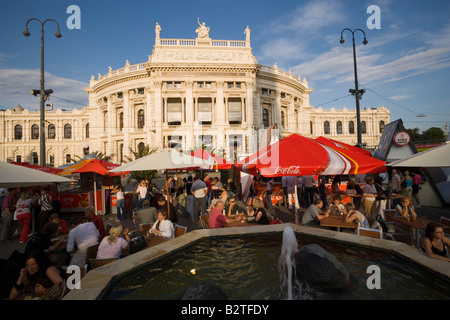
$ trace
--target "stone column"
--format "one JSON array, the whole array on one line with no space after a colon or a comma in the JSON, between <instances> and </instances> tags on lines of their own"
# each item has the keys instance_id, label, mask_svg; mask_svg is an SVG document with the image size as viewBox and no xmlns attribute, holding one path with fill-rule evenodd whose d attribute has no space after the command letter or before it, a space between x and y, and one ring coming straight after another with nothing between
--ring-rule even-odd
<instances>
[{"instance_id":1,"label":"stone column","mask_svg":"<svg viewBox=\"0 0 450 320\"><path fill-rule=\"evenodd\" d=\"M129 92L128 90L124 90L122 94L123 96L123 127L122 131L123 137L123 156L125 155L129 155L130 146L132 148L133 147L130 140L129 135L130 124L129 109L130 109L129 102ZM120 162L119 154L117 154L118 159Z\"/></svg>"},{"instance_id":2,"label":"stone column","mask_svg":"<svg viewBox=\"0 0 450 320\"><path fill-rule=\"evenodd\" d=\"M162 107L163 109L162 100L162 86L161 88L162 83L160 80L156 80L155 82L154 80L155 103L154 116L156 135L155 144L154 148L160 148L164 147L162 137L163 137L162 126L163 125L162 120Z\"/></svg>"}]
</instances>

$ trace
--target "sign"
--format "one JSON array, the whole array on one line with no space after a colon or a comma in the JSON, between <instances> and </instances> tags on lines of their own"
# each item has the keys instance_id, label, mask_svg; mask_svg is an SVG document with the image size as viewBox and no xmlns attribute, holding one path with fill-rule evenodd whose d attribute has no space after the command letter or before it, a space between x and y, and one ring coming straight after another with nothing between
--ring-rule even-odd
<instances>
[{"instance_id":1,"label":"sign","mask_svg":"<svg viewBox=\"0 0 450 320\"><path fill-rule=\"evenodd\" d=\"M393 138L394 143L399 146L404 146L409 144L411 140L411 139L410 135L406 132L399 132L395 134Z\"/></svg>"}]
</instances>

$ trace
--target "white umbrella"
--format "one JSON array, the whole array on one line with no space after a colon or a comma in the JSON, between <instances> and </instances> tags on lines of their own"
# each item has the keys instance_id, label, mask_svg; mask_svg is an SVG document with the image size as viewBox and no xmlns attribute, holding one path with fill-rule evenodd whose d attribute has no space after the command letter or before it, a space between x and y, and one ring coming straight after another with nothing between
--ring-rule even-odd
<instances>
[{"instance_id":1,"label":"white umbrella","mask_svg":"<svg viewBox=\"0 0 450 320\"><path fill-rule=\"evenodd\" d=\"M387 166L396 167L410 167L439 168L450 167L450 142L442 146L433 148L426 151L420 152L411 156L407 158L394 161L386 164Z\"/></svg>"},{"instance_id":2,"label":"white umbrella","mask_svg":"<svg viewBox=\"0 0 450 320\"><path fill-rule=\"evenodd\" d=\"M40 186L46 185L54 183L71 183L72 180L56 175L37 170L0 161L0 187L7 188L19 187Z\"/></svg>"},{"instance_id":3,"label":"white umbrella","mask_svg":"<svg viewBox=\"0 0 450 320\"><path fill-rule=\"evenodd\" d=\"M207 169L214 164L214 159L208 161L201 158L195 157L178 151L174 149L164 149L162 150L145 156L108 171L109 172L137 171L154 170L165 170L167 179L168 174L166 170L175 169ZM167 194L168 202L170 203L169 191ZM168 192L168 183L166 178L166 189ZM168 211L170 207L168 204ZM168 213L170 217L170 212L168 212Z\"/></svg>"}]
</instances>

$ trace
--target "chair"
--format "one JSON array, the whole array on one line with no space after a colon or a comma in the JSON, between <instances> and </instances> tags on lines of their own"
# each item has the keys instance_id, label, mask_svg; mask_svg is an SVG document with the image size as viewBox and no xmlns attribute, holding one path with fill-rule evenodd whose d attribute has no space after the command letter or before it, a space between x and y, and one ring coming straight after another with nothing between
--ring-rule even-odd
<instances>
[{"instance_id":1,"label":"chair","mask_svg":"<svg viewBox=\"0 0 450 320\"><path fill-rule=\"evenodd\" d=\"M187 233L187 226L183 226L178 224L174 224L175 233L175 237L178 237Z\"/></svg>"},{"instance_id":2,"label":"chair","mask_svg":"<svg viewBox=\"0 0 450 320\"><path fill-rule=\"evenodd\" d=\"M362 236L364 236L379 239L383 239L383 231L380 229L376 229L359 227L357 229L357 235Z\"/></svg>"},{"instance_id":3,"label":"chair","mask_svg":"<svg viewBox=\"0 0 450 320\"><path fill-rule=\"evenodd\" d=\"M394 218L396 210L394 209L383 209L383 213L384 217L383 217L387 223L392 224L394 223L393 216Z\"/></svg>"},{"instance_id":4,"label":"chair","mask_svg":"<svg viewBox=\"0 0 450 320\"><path fill-rule=\"evenodd\" d=\"M94 259L96 258L99 245L98 243L87 248L86 253L86 264L89 265L89 259Z\"/></svg>"},{"instance_id":5,"label":"chair","mask_svg":"<svg viewBox=\"0 0 450 320\"><path fill-rule=\"evenodd\" d=\"M383 238L385 239L389 239L393 241L396 241L395 236L403 236L403 234L402 233L398 233L386 231L383 231L386 229L384 229L379 221L375 221L373 225L370 227L373 229L377 229L382 231L383 233ZM387 230L387 225L386 228Z\"/></svg>"},{"instance_id":6,"label":"chair","mask_svg":"<svg viewBox=\"0 0 450 320\"><path fill-rule=\"evenodd\" d=\"M143 224L139 224L140 234L144 236L146 236L148 232L152 227L154 223L141 223Z\"/></svg>"},{"instance_id":7,"label":"chair","mask_svg":"<svg viewBox=\"0 0 450 320\"><path fill-rule=\"evenodd\" d=\"M441 216L440 219L440 223L443 227L444 229L444 233L446 237L450 237L450 234L446 232L445 233L445 228L448 229L450 229L450 219L443 216Z\"/></svg>"},{"instance_id":8,"label":"chair","mask_svg":"<svg viewBox=\"0 0 450 320\"><path fill-rule=\"evenodd\" d=\"M204 229L209 229L209 223L208 214L204 214L200 216L200 221L203 228Z\"/></svg>"},{"instance_id":9,"label":"chair","mask_svg":"<svg viewBox=\"0 0 450 320\"><path fill-rule=\"evenodd\" d=\"M118 260L115 258L111 258L109 259L89 259L89 263L90 267L91 270L99 267L110 263Z\"/></svg>"}]
</instances>

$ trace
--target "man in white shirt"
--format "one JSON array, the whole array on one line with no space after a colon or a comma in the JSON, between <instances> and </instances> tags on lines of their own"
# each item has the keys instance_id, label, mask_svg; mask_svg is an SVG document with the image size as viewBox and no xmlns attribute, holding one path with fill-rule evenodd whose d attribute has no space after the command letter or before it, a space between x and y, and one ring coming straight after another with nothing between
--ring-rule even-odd
<instances>
[{"instance_id":1,"label":"man in white shirt","mask_svg":"<svg viewBox=\"0 0 450 320\"><path fill-rule=\"evenodd\" d=\"M202 215L207 213L206 208L206 195L208 191L208 188L205 182L201 179L199 175L197 175L196 178L195 182L192 184L191 188L191 192L194 196L194 209L192 219L193 222L199 224L197 225L201 226L199 218ZM199 215L199 210L201 210L201 212Z\"/></svg>"},{"instance_id":2,"label":"man in white shirt","mask_svg":"<svg viewBox=\"0 0 450 320\"><path fill-rule=\"evenodd\" d=\"M82 223L81 217L76 216L71 219L71 223L73 227L70 231L68 237L67 247L67 251L69 254L73 254L70 265L77 265L81 268L83 268L86 262L86 256L87 248L93 245L98 244L99 233L94 223L90 222Z\"/></svg>"}]
</instances>

